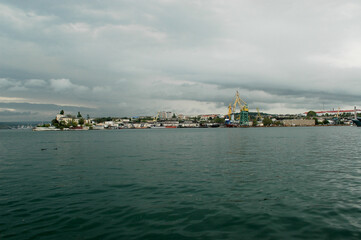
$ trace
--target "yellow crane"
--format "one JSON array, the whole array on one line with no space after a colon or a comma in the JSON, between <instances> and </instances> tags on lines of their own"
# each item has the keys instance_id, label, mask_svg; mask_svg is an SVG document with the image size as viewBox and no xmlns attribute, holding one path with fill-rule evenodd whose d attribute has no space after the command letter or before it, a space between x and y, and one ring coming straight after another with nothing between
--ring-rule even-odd
<instances>
[{"instance_id":1,"label":"yellow crane","mask_svg":"<svg viewBox=\"0 0 361 240\"><path fill-rule=\"evenodd\" d=\"M235 101L233 105L233 112L236 112L237 103L240 109L240 111L248 111L248 106L246 102L242 99L240 98L239 93L240 92L236 91Z\"/></svg>"},{"instance_id":2,"label":"yellow crane","mask_svg":"<svg viewBox=\"0 0 361 240\"><path fill-rule=\"evenodd\" d=\"M159 111L156 116L153 120L154 122L158 122L157 121L159 117Z\"/></svg>"},{"instance_id":3,"label":"yellow crane","mask_svg":"<svg viewBox=\"0 0 361 240\"><path fill-rule=\"evenodd\" d=\"M239 93L240 92L236 91L235 99L233 104L229 104L228 109L228 115L229 119L231 119L231 115L235 113L236 113L237 105L238 105L240 113L239 117L238 117L233 120L240 120L240 124L245 126L248 125L248 105L244 100L240 98Z\"/></svg>"},{"instance_id":4,"label":"yellow crane","mask_svg":"<svg viewBox=\"0 0 361 240\"><path fill-rule=\"evenodd\" d=\"M232 113L233 112L232 107L231 103L230 105L229 103L228 110L228 118L230 121Z\"/></svg>"},{"instance_id":5,"label":"yellow crane","mask_svg":"<svg viewBox=\"0 0 361 240\"><path fill-rule=\"evenodd\" d=\"M260 112L258 107L257 109L257 115L258 121L259 121L263 120L261 118Z\"/></svg>"}]
</instances>

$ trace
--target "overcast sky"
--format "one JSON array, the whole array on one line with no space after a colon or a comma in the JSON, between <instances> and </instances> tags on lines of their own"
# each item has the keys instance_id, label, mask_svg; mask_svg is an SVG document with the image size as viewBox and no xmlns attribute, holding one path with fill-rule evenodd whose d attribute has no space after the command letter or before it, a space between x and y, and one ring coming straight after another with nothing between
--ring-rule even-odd
<instances>
[{"instance_id":1,"label":"overcast sky","mask_svg":"<svg viewBox=\"0 0 361 240\"><path fill-rule=\"evenodd\" d=\"M73 114L79 111L92 117L103 116L124 116L153 115L162 110L186 114L227 113L227 107L238 90L242 99L248 102L250 111L259 110L270 113L301 113L307 110L314 110L361 107L361 1L306 0L302 1L236 0L123 0L95 1L2 0L0 4L0 121L31 120L51 120L61 109Z\"/></svg>"}]
</instances>

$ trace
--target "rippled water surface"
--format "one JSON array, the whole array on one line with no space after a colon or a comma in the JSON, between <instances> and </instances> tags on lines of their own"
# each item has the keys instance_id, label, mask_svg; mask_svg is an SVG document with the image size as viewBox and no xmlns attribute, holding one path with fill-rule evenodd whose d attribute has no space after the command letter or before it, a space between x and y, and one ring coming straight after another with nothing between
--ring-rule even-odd
<instances>
[{"instance_id":1,"label":"rippled water surface","mask_svg":"<svg viewBox=\"0 0 361 240\"><path fill-rule=\"evenodd\" d=\"M361 239L361 128L351 127L312 127L306 128L195 129L162 129L62 132L36 132L21 130L0 130L0 239L305 239Z\"/></svg>"}]
</instances>

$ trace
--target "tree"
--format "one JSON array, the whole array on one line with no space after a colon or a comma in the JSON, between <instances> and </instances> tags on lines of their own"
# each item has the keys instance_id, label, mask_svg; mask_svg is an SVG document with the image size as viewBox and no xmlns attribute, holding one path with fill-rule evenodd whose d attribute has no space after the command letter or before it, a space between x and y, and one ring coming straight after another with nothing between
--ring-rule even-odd
<instances>
[{"instance_id":1,"label":"tree","mask_svg":"<svg viewBox=\"0 0 361 240\"><path fill-rule=\"evenodd\" d=\"M79 124L82 125L83 125L85 121L83 120L85 119L81 118L79 120Z\"/></svg>"},{"instance_id":2,"label":"tree","mask_svg":"<svg viewBox=\"0 0 361 240\"><path fill-rule=\"evenodd\" d=\"M71 126L73 127L77 127L78 125L76 121L72 121Z\"/></svg>"},{"instance_id":3,"label":"tree","mask_svg":"<svg viewBox=\"0 0 361 240\"><path fill-rule=\"evenodd\" d=\"M312 119L316 120L315 121L315 125L319 125L319 122L317 118L316 117Z\"/></svg>"},{"instance_id":4,"label":"tree","mask_svg":"<svg viewBox=\"0 0 361 240\"><path fill-rule=\"evenodd\" d=\"M82 118L82 114L81 116L80 112L78 112L77 117L78 118Z\"/></svg>"},{"instance_id":5,"label":"tree","mask_svg":"<svg viewBox=\"0 0 361 240\"><path fill-rule=\"evenodd\" d=\"M309 111L307 114L307 117L316 117L317 115L317 113L313 111Z\"/></svg>"},{"instance_id":6,"label":"tree","mask_svg":"<svg viewBox=\"0 0 361 240\"><path fill-rule=\"evenodd\" d=\"M59 125L59 123L57 119L56 118L52 120L51 123L53 126L58 127Z\"/></svg>"},{"instance_id":7,"label":"tree","mask_svg":"<svg viewBox=\"0 0 361 240\"><path fill-rule=\"evenodd\" d=\"M277 126L283 126L283 123L280 121L276 121L273 123Z\"/></svg>"},{"instance_id":8,"label":"tree","mask_svg":"<svg viewBox=\"0 0 361 240\"><path fill-rule=\"evenodd\" d=\"M224 120L226 119L217 117L213 120L215 123L218 123L222 124L226 121Z\"/></svg>"},{"instance_id":9,"label":"tree","mask_svg":"<svg viewBox=\"0 0 361 240\"><path fill-rule=\"evenodd\" d=\"M262 122L263 122L263 125L266 126L270 126L272 123L272 121L269 117L265 117Z\"/></svg>"},{"instance_id":10,"label":"tree","mask_svg":"<svg viewBox=\"0 0 361 240\"><path fill-rule=\"evenodd\" d=\"M329 122L327 119L324 119L323 121L323 125L324 123L325 125L330 123Z\"/></svg>"},{"instance_id":11,"label":"tree","mask_svg":"<svg viewBox=\"0 0 361 240\"><path fill-rule=\"evenodd\" d=\"M191 118L191 119L193 123L197 123L198 122L200 118L196 117L195 117Z\"/></svg>"},{"instance_id":12,"label":"tree","mask_svg":"<svg viewBox=\"0 0 361 240\"><path fill-rule=\"evenodd\" d=\"M255 117L252 121L252 126L255 127L259 124L258 123L256 118Z\"/></svg>"},{"instance_id":13,"label":"tree","mask_svg":"<svg viewBox=\"0 0 361 240\"><path fill-rule=\"evenodd\" d=\"M94 120L98 123L101 123L107 121L112 121L112 118L110 117L100 117L102 118L97 118Z\"/></svg>"},{"instance_id":14,"label":"tree","mask_svg":"<svg viewBox=\"0 0 361 240\"><path fill-rule=\"evenodd\" d=\"M62 115L64 115L64 110L61 110L60 113Z\"/></svg>"}]
</instances>

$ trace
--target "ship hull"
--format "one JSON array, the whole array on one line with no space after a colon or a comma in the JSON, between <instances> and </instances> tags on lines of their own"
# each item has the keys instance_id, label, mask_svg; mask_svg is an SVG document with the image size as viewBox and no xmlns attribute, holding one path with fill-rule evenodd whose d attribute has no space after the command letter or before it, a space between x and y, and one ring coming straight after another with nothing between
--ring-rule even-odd
<instances>
[{"instance_id":1,"label":"ship hull","mask_svg":"<svg viewBox=\"0 0 361 240\"><path fill-rule=\"evenodd\" d=\"M358 119L352 119L353 123L358 127L361 127L361 118L356 118Z\"/></svg>"},{"instance_id":2,"label":"ship hull","mask_svg":"<svg viewBox=\"0 0 361 240\"><path fill-rule=\"evenodd\" d=\"M228 128L236 128L240 126L237 124L230 124L232 123L224 125Z\"/></svg>"}]
</instances>

